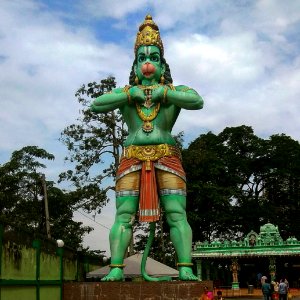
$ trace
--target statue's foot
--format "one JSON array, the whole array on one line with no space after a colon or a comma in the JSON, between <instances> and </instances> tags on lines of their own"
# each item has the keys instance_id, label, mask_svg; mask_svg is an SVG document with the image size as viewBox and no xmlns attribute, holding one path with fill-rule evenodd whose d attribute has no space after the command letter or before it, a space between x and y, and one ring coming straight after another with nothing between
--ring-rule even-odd
<instances>
[{"instance_id":1,"label":"statue's foot","mask_svg":"<svg viewBox=\"0 0 300 300\"><path fill-rule=\"evenodd\" d=\"M192 269L191 267L187 267L181 266L183 267L179 267L179 278L180 280L189 281L198 281L198 277L193 274Z\"/></svg>"},{"instance_id":2,"label":"statue's foot","mask_svg":"<svg viewBox=\"0 0 300 300\"><path fill-rule=\"evenodd\" d=\"M102 281L123 281L124 277L123 273L123 269L118 267L113 267L115 268L112 268L108 275L105 276L105 277L100 280Z\"/></svg>"}]
</instances>

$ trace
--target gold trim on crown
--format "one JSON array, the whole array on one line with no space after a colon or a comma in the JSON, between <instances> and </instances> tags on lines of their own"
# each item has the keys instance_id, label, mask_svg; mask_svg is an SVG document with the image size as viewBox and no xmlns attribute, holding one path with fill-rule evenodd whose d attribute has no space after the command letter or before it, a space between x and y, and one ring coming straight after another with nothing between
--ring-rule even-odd
<instances>
[{"instance_id":1,"label":"gold trim on crown","mask_svg":"<svg viewBox=\"0 0 300 300\"><path fill-rule=\"evenodd\" d=\"M136 37L135 47L134 48L136 54L138 52L137 51L140 46L149 45L153 45L159 47L161 52L161 56L165 55L164 54L164 49L162 41L160 36L159 29L155 22L152 20L152 16L148 14L145 18L144 22L140 25L139 30Z\"/></svg>"}]
</instances>

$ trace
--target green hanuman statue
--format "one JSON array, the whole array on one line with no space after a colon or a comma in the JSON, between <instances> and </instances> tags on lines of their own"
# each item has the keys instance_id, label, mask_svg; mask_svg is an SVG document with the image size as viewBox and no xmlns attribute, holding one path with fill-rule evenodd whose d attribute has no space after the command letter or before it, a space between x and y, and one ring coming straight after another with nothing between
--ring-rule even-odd
<instances>
[{"instance_id":1,"label":"green hanuman statue","mask_svg":"<svg viewBox=\"0 0 300 300\"><path fill-rule=\"evenodd\" d=\"M164 50L158 27L153 21L151 16L147 15L144 22L140 25L135 44L135 58L129 80L129 84L123 88L118 88L97 98L92 104L91 110L96 113L103 113L119 108L128 128L129 134L125 142L122 156L116 178L116 212L115 221L110 233L111 263L111 272L101 280L106 281L118 281L123 280L124 257L132 236L132 226L136 212L139 211L139 218L141 222L150 222L154 225L160 216L160 206L164 208L170 229L170 236L176 252L178 260L179 278L183 280L198 280L192 271L191 255L192 239L192 232L186 217L186 188L185 173L182 167L181 154L171 133L173 127L181 109L197 110L203 108L203 99L192 89L183 85L173 86L169 67L164 57Z\"/></svg>"}]
</instances>

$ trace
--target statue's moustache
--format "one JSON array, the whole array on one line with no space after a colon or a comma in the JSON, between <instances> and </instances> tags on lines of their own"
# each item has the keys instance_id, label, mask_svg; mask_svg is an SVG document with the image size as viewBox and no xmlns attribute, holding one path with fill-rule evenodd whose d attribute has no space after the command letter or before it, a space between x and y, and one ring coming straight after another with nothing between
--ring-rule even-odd
<instances>
[{"instance_id":1,"label":"statue's moustache","mask_svg":"<svg viewBox=\"0 0 300 300\"><path fill-rule=\"evenodd\" d=\"M145 77L152 75L156 70L156 69L152 64L147 62L148 63L146 63L142 66L141 70L144 76L147 76Z\"/></svg>"}]
</instances>

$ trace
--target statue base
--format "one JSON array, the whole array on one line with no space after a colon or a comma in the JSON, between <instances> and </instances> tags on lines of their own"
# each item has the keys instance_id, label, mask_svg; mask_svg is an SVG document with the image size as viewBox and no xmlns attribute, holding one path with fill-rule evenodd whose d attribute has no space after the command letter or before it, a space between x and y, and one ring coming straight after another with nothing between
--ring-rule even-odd
<instances>
[{"instance_id":1,"label":"statue base","mask_svg":"<svg viewBox=\"0 0 300 300\"><path fill-rule=\"evenodd\" d=\"M139 282L79 282L65 283L63 290L63 300L85 300L90 299L113 300L121 300L125 299L136 300L143 300L147 299L160 300L176 300L192 300L199 299L204 290L204 286L207 286L212 292L213 288L213 281L189 282L182 281L160 282L149 282L141 281Z\"/></svg>"},{"instance_id":2,"label":"statue base","mask_svg":"<svg viewBox=\"0 0 300 300\"><path fill-rule=\"evenodd\" d=\"M239 290L240 289L239 286L239 282L232 282L232 290Z\"/></svg>"}]
</instances>

